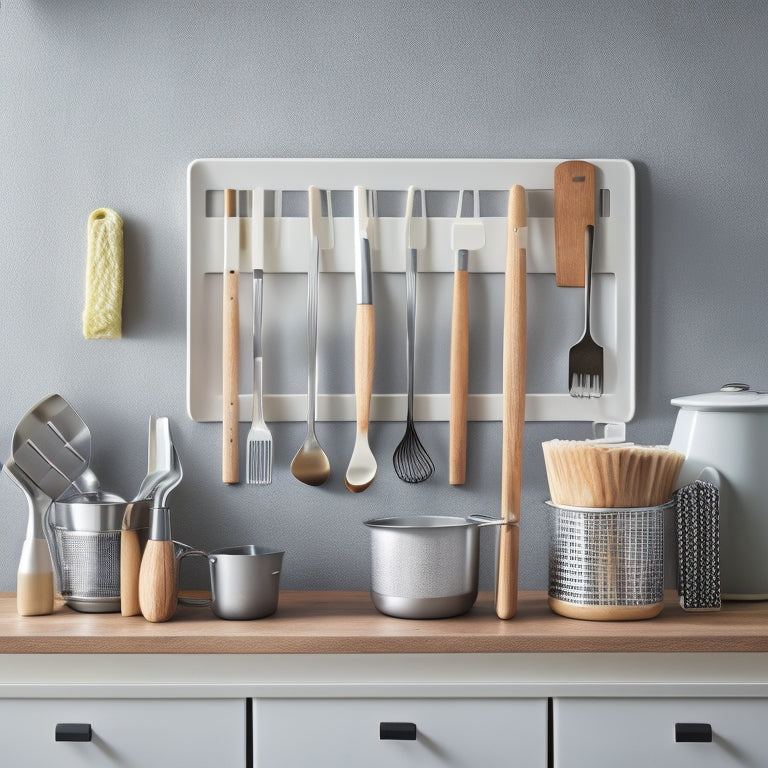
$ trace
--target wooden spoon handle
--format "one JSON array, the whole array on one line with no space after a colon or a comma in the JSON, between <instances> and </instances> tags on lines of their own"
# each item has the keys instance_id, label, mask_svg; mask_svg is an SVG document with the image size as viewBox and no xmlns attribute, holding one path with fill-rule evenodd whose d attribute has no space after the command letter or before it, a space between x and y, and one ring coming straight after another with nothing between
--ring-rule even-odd
<instances>
[{"instance_id":1,"label":"wooden spoon handle","mask_svg":"<svg viewBox=\"0 0 768 768\"><path fill-rule=\"evenodd\" d=\"M464 484L466 476L467 406L468 392L469 348L469 309L468 270L458 269L454 274L450 359L450 382L449 461L449 484L454 485Z\"/></svg>"},{"instance_id":2,"label":"wooden spoon handle","mask_svg":"<svg viewBox=\"0 0 768 768\"><path fill-rule=\"evenodd\" d=\"M223 329L222 342L223 346L222 415L222 482L229 484L239 483L238 440L239 404L238 382L239 360L239 270L231 266L223 273ZM233 218L236 214L237 190L227 189L225 193L225 218Z\"/></svg>"},{"instance_id":3,"label":"wooden spoon handle","mask_svg":"<svg viewBox=\"0 0 768 768\"><path fill-rule=\"evenodd\" d=\"M373 304L356 304L354 371L355 397L357 429L362 432L367 432L369 425L371 398L372 394L375 352L375 317Z\"/></svg>"}]
</instances>

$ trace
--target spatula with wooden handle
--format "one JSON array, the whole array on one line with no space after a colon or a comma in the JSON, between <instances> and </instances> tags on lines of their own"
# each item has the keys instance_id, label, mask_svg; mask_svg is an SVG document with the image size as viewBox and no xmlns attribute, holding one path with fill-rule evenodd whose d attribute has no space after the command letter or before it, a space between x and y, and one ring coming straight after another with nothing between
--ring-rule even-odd
<instances>
[{"instance_id":1,"label":"spatula with wooden handle","mask_svg":"<svg viewBox=\"0 0 768 768\"><path fill-rule=\"evenodd\" d=\"M584 236L587 226L595 226L595 166L584 160L568 160L557 165L554 172L554 202L555 264L556 286L583 287L585 283L585 261Z\"/></svg>"},{"instance_id":2,"label":"spatula with wooden handle","mask_svg":"<svg viewBox=\"0 0 768 768\"><path fill-rule=\"evenodd\" d=\"M516 184L510 191L508 209L508 225L505 279L502 391L503 405L502 439L501 512L505 525L500 525L496 588L496 614L501 619L510 619L515 615L517 608L519 549L519 527L522 481L523 437L525 414L526 354L526 239L527 225L525 189Z\"/></svg>"},{"instance_id":3,"label":"spatula with wooden handle","mask_svg":"<svg viewBox=\"0 0 768 768\"><path fill-rule=\"evenodd\" d=\"M225 189L224 230L223 305L223 329L222 342L223 346L222 409L222 482L226 484L235 484L239 482L238 430L239 414L239 397L238 382L239 360L239 221L237 217L237 190Z\"/></svg>"}]
</instances>

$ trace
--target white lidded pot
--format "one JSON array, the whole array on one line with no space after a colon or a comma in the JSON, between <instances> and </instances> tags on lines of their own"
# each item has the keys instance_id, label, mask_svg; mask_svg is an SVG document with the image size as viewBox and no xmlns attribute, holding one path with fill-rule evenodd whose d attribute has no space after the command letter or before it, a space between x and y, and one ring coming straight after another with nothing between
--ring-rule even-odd
<instances>
[{"instance_id":1,"label":"white lidded pot","mask_svg":"<svg viewBox=\"0 0 768 768\"><path fill-rule=\"evenodd\" d=\"M681 487L715 470L720 490L720 557L722 598L734 600L768 600L768 393L757 392L742 384L728 384L716 392L673 398L671 404L680 408L670 446L686 456L677 485Z\"/></svg>"}]
</instances>

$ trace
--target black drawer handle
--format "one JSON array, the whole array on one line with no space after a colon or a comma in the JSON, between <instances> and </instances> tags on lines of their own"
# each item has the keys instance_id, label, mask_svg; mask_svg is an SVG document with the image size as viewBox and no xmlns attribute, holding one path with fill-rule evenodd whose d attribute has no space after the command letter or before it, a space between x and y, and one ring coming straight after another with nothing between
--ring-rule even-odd
<instances>
[{"instance_id":1,"label":"black drawer handle","mask_svg":"<svg viewBox=\"0 0 768 768\"><path fill-rule=\"evenodd\" d=\"M417 736L417 728L414 723L400 722L382 722L380 725L380 740L416 740Z\"/></svg>"},{"instance_id":2,"label":"black drawer handle","mask_svg":"<svg viewBox=\"0 0 768 768\"><path fill-rule=\"evenodd\" d=\"M712 728L710 724L706 723L675 723L675 742L700 742L698 743L712 742Z\"/></svg>"},{"instance_id":3,"label":"black drawer handle","mask_svg":"<svg viewBox=\"0 0 768 768\"><path fill-rule=\"evenodd\" d=\"M58 742L90 742L92 739L92 729L90 724L86 723L58 723L55 728L55 740Z\"/></svg>"}]
</instances>

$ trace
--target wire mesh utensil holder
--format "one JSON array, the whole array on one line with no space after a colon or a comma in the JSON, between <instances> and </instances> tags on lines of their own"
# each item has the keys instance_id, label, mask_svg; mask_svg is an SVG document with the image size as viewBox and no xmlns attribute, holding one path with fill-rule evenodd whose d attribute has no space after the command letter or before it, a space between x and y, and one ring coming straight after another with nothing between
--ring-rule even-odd
<instances>
[{"instance_id":1,"label":"wire mesh utensil holder","mask_svg":"<svg viewBox=\"0 0 768 768\"><path fill-rule=\"evenodd\" d=\"M628 508L586 508L563 506L547 502L551 509L549 568L549 603L555 612L575 618L614 619L649 618L659 613L663 605L664 572L663 555L664 512L672 507L673 503L652 507Z\"/></svg>"}]
</instances>

